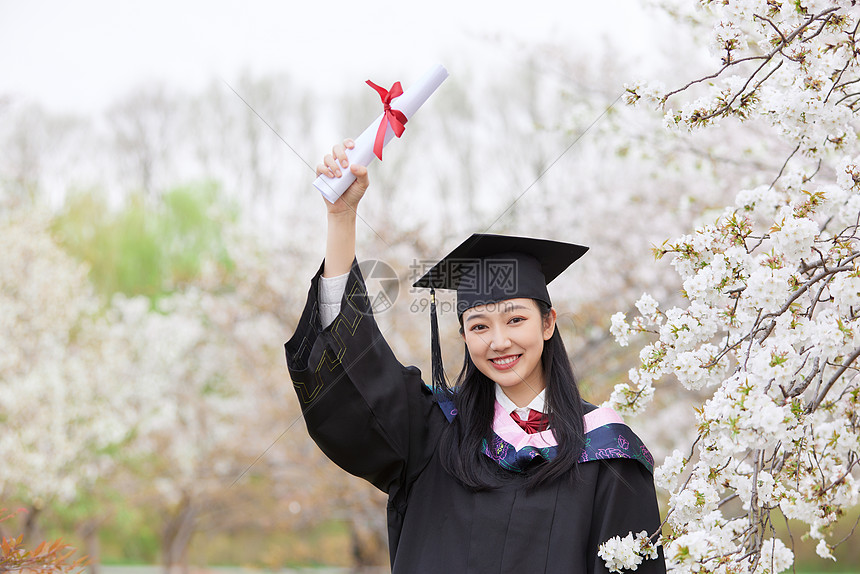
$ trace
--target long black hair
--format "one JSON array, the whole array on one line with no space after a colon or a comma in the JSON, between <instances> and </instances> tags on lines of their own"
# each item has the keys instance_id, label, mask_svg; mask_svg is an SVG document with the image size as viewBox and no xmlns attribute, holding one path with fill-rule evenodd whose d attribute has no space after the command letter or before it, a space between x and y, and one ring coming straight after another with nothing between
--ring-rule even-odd
<instances>
[{"instance_id":1,"label":"long black hair","mask_svg":"<svg viewBox=\"0 0 860 574\"><path fill-rule=\"evenodd\" d=\"M465 348L463 365L453 388L436 389L452 399L459 413L445 430L440 443L440 456L443 467L466 487L477 490L483 490L491 487L481 476L480 468L486 463L482 458L482 442L490 436L494 416L495 384L491 379L479 371ZM545 401L550 428L558 443L556 455L552 461L536 464L527 470L527 487L532 488L564 476L574 481L578 475L577 464L584 442L584 408L571 364L557 326L551 337L544 342L541 360L546 390ZM543 302L536 300L543 322L550 321L551 307Z\"/></svg>"}]
</instances>

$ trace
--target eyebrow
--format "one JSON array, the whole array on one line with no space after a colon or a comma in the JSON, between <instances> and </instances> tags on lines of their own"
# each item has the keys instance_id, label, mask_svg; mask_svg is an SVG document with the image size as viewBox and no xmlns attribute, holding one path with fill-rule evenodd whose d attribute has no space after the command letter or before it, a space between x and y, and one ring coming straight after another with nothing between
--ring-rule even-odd
<instances>
[{"instance_id":1,"label":"eyebrow","mask_svg":"<svg viewBox=\"0 0 860 574\"><path fill-rule=\"evenodd\" d=\"M507 313L518 310L528 310L528 307L518 304L512 304L504 307L503 313ZM468 316L465 320L466 322L470 321L474 319L485 319L488 315L484 313L475 313Z\"/></svg>"}]
</instances>

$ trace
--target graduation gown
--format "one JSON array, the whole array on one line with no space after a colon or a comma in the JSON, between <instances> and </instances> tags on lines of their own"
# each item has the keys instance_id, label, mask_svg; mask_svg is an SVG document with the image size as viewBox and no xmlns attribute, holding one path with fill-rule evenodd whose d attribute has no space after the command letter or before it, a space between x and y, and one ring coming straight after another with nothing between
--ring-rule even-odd
<instances>
[{"instance_id":1,"label":"graduation gown","mask_svg":"<svg viewBox=\"0 0 860 574\"><path fill-rule=\"evenodd\" d=\"M318 307L318 284L322 269L314 277L297 330L285 346L288 366L310 435L328 457L347 472L367 480L388 494L387 517L392 574L469 574L607 573L597 547L611 537L659 529L660 520L651 471L642 459L625 458L616 445L594 444L585 436L592 456L583 453L578 481L559 480L533 490L525 490L523 474L505 469L501 449L487 449L499 456L483 456L482 476L495 488L477 493L465 488L442 468L437 448L440 437L451 416L450 405L439 405L416 367L400 365L375 322L358 264L353 265L342 300L340 313L330 326L322 330ZM636 438L625 425L601 426L602 434L618 435L618 443L626 447ZM664 573L666 568L661 554L657 560L644 560L636 573Z\"/></svg>"}]
</instances>

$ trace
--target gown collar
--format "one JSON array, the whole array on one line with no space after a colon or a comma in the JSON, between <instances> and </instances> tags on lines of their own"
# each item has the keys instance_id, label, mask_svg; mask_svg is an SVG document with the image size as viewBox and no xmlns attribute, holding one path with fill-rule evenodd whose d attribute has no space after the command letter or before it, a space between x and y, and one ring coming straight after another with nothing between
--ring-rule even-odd
<instances>
[{"instance_id":1,"label":"gown collar","mask_svg":"<svg viewBox=\"0 0 860 574\"><path fill-rule=\"evenodd\" d=\"M524 472L538 456L548 462L553 459L557 451L557 443L551 429L530 435L517 425L499 402L495 401L493 427L489 437L482 440L480 451L503 468L516 472ZM653 472L654 462L653 457L644 444L612 409L605 407L590 410L584 417L585 444L579 459L580 463L598 460L622 458L638 460L649 472ZM457 408L451 399L437 394L437 401L449 424L457 417ZM506 440L499 435L500 431L513 442ZM540 440L543 446L528 443ZM522 445L517 449L516 444Z\"/></svg>"}]
</instances>

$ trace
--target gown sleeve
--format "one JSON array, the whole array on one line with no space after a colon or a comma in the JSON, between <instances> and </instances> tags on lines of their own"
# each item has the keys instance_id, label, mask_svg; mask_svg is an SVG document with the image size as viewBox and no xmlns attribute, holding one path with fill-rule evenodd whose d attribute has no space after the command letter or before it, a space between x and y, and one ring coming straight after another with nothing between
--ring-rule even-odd
<instances>
[{"instance_id":1,"label":"gown sleeve","mask_svg":"<svg viewBox=\"0 0 860 574\"><path fill-rule=\"evenodd\" d=\"M432 441L427 440L431 422L436 418L443 418L417 368L404 366L398 362L375 321L364 281L357 263L353 262L340 305L340 311L331 324L322 329L319 306L318 292L322 266L313 279L306 304L295 333L285 345L287 364L310 436L330 459L349 473L367 480L388 494L414 479L430 458Z\"/></svg>"},{"instance_id":2,"label":"gown sleeve","mask_svg":"<svg viewBox=\"0 0 860 574\"><path fill-rule=\"evenodd\" d=\"M623 538L631 532L635 535L644 530L650 535L660 529L660 512L657 502L657 494L654 488L654 480L649 470L635 459L615 458L597 462L600 466L597 481L589 540L590 555L593 562L589 566L589 572L603 574L609 572L602 558L597 555L599 546L614 536ZM666 568L662 547L658 547L657 559L645 558L636 570L636 574L665 574Z\"/></svg>"},{"instance_id":3,"label":"gown sleeve","mask_svg":"<svg viewBox=\"0 0 860 574\"><path fill-rule=\"evenodd\" d=\"M589 540L590 555L592 562L589 566L589 572L603 574L609 572L602 558L598 556L598 546L616 535L623 538L631 532L635 535L644 530L650 535L660 529L661 522L652 474L644 465L633 459L616 458L597 462L600 466L597 481ZM662 547L658 547L658 557L654 559L645 558L636 570L636 574L664 574L666 570Z\"/></svg>"}]
</instances>

